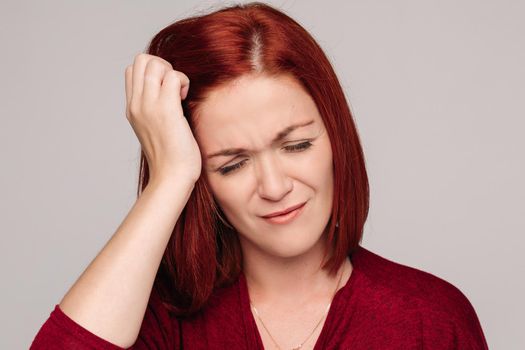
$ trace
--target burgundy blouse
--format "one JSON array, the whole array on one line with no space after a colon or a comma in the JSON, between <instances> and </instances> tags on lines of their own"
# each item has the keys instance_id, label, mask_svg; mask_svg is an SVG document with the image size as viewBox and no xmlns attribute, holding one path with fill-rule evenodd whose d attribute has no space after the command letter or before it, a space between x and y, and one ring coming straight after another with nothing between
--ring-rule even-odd
<instances>
[{"instance_id":1,"label":"burgundy blouse","mask_svg":"<svg viewBox=\"0 0 525 350\"><path fill-rule=\"evenodd\" d=\"M489 349L475 310L466 296L456 287L444 280L429 273L388 260L360 246L350 257L354 269L348 281L335 295L314 350L329 349L476 349ZM137 341L130 349L264 349L249 303L247 284L242 272L236 283L229 287L216 290L203 310L190 318L179 319L169 315L154 289L151 294L145 315ZM57 304L35 337L30 349L105 349L114 350L123 349L92 333L68 317Z\"/></svg>"}]
</instances>

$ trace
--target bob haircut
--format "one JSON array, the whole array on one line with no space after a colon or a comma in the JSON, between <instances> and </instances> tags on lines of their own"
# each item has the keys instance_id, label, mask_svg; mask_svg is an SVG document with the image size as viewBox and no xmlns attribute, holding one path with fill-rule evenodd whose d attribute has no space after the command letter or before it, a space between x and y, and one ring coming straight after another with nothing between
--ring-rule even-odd
<instances>
[{"instance_id":1,"label":"bob haircut","mask_svg":"<svg viewBox=\"0 0 525 350\"><path fill-rule=\"evenodd\" d=\"M332 213L327 226L327 248L324 255L322 268L333 274L360 243L369 207L369 189L364 157L356 128L342 88L326 55L310 34L297 22L277 9L259 2L224 7L211 13L187 18L174 22L155 35L149 44L147 53L158 56L168 61L174 69L185 73L190 79L190 91L181 105L192 131L199 105L210 91L245 74L260 73L272 76L290 73L304 87L316 104L329 135L333 154L334 190ZM189 316L205 306L215 289L232 284L242 271L242 253L237 232L225 219L207 184L206 172L203 171L174 228L155 278L154 287L169 311L180 317ZM149 170L145 154L141 151L137 197L145 189L149 179Z\"/></svg>"}]
</instances>

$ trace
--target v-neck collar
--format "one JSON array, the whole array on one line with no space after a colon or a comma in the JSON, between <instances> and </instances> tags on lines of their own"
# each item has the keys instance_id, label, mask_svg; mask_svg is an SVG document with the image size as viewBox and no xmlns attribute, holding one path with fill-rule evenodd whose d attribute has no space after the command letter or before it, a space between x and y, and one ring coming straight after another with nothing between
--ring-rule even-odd
<instances>
[{"instance_id":1,"label":"v-neck collar","mask_svg":"<svg viewBox=\"0 0 525 350\"><path fill-rule=\"evenodd\" d=\"M324 323L319 336L315 343L314 350L319 350L323 349L324 344L330 332L330 326L338 315L336 311L341 309L341 303L345 302L347 296L349 296L356 279L360 273L356 258L361 252L365 250L362 246L358 246L357 248L349 257L353 267L351 275L343 287L338 290L334 296ZM261 336L257 327L255 319L252 313L249 300L249 296L246 278L242 270L239 276L238 288L241 310L245 329L246 339L246 349L253 349L264 350Z\"/></svg>"}]
</instances>

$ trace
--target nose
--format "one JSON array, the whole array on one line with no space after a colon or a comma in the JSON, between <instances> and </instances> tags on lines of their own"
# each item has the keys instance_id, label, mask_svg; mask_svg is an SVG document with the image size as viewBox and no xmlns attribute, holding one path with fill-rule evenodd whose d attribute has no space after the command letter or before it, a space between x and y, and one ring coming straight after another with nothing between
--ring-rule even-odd
<instances>
[{"instance_id":1,"label":"nose","mask_svg":"<svg viewBox=\"0 0 525 350\"><path fill-rule=\"evenodd\" d=\"M263 198L274 201L278 201L280 200L293 189L293 184L292 180L283 169L280 162L275 155L262 155L261 153L260 161L256 163L257 190L260 197Z\"/></svg>"}]
</instances>

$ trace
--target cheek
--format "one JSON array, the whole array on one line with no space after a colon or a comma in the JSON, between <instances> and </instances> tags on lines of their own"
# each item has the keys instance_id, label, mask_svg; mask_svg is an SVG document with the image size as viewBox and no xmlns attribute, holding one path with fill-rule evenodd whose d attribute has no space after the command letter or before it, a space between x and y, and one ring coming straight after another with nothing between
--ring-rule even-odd
<instances>
[{"instance_id":1,"label":"cheek","mask_svg":"<svg viewBox=\"0 0 525 350\"><path fill-rule=\"evenodd\" d=\"M228 181L224 181L220 179L209 180L209 185L213 195L218 204L221 208L225 214L238 212L247 206L243 202L243 185L239 181L235 182Z\"/></svg>"},{"instance_id":2,"label":"cheek","mask_svg":"<svg viewBox=\"0 0 525 350\"><path fill-rule=\"evenodd\" d=\"M328 139L323 139L318 145L317 149L313 152L310 158L309 165L310 169L306 172L311 180L313 185L316 187L323 188L332 184L333 182L333 160L330 142Z\"/></svg>"}]
</instances>

